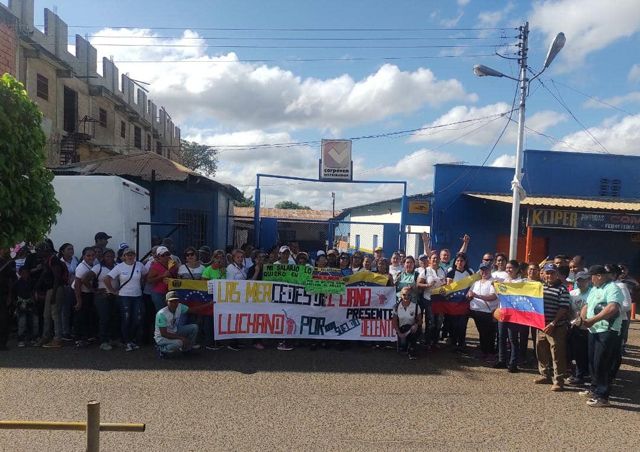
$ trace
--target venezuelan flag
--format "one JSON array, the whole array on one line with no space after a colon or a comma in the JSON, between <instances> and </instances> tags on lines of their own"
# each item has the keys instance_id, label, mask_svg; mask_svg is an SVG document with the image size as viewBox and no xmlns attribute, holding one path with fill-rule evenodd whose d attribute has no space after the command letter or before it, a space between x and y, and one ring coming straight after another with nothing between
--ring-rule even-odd
<instances>
[{"instance_id":1,"label":"venezuelan flag","mask_svg":"<svg viewBox=\"0 0 640 452\"><path fill-rule=\"evenodd\" d=\"M213 314L213 306L205 306L208 302L212 301L212 295L208 293L207 280L168 279L166 280L170 291L175 291L178 295L181 303L196 309L196 313L201 315L212 316Z\"/></svg>"},{"instance_id":2,"label":"venezuelan flag","mask_svg":"<svg viewBox=\"0 0 640 452\"><path fill-rule=\"evenodd\" d=\"M531 326L542 330L545 326L543 295L543 285L539 282L527 281L514 283L494 282L494 287L498 296L500 305L497 316L501 321L514 323Z\"/></svg>"},{"instance_id":3,"label":"venezuelan flag","mask_svg":"<svg viewBox=\"0 0 640 452\"><path fill-rule=\"evenodd\" d=\"M383 274L375 273L368 271L364 270L345 277L345 284L348 286L386 286L388 280L388 276Z\"/></svg>"},{"instance_id":4,"label":"venezuelan flag","mask_svg":"<svg viewBox=\"0 0 640 452\"><path fill-rule=\"evenodd\" d=\"M440 287L431 293L431 304L433 314L466 315L469 313L469 303L465 296L472 284L480 278L480 274L473 274L462 279Z\"/></svg>"}]
</instances>

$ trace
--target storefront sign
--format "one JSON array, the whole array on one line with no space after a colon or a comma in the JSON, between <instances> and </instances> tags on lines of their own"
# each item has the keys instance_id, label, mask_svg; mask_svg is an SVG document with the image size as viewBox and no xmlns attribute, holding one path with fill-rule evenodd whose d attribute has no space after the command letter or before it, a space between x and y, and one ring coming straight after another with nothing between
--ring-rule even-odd
<instances>
[{"instance_id":1,"label":"storefront sign","mask_svg":"<svg viewBox=\"0 0 640 452\"><path fill-rule=\"evenodd\" d=\"M428 214L430 206L428 200L410 200L409 203L409 214Z\"/></svg>"},{"instance_id":2,"label":"storefront sign","mask_svg":"<svg viewBox=\"0 0 640 452\"><path fill-rule=\"evenodd\" d=\"M636 214L580 211L553 209L537 209L529 209L527 223L528 226L535 228L575 229L584 230L593 230L617 232L640 232L640 215Z\"/></svg>"},{"instance_id":3,"label":"storefront sign","mask_svg":"<svg viewBox=\"0 0 640 452\"><path fill-rule=\"evenodd\" d=\"M321 147L320 172L320 180L329 181L350 181L353 179L352 168L352 144L351 140L322 140Z\"/></svg>"}]
</instances>

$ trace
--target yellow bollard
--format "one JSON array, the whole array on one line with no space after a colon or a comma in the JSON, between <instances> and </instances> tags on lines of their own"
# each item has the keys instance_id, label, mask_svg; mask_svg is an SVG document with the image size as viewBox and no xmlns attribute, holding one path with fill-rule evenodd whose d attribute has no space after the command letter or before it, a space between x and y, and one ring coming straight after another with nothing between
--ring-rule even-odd
<instances>
[{"instance_id":1,"label":"yellow bollard","mask_svg":"<svg viewBox=\"0 0 640 452\"><path fill-rule=\"evenodd\" d=\"M87 422L86 426L87 452L99 452L100 446L100 402L93 400L88 402L87 407Z\"/></svg>"}]
</instances>

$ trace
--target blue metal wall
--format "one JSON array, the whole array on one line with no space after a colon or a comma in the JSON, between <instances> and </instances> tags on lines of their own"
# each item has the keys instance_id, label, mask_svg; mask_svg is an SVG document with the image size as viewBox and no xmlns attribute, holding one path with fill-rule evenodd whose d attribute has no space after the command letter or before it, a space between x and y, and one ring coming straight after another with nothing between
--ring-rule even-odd
<instances>
[{"instance_id":1,"label":"blue metal wall","mask_svg":"<svg viewBox=\"0 0 640 452\"><path fill-rule=\"evenodd\" d=\"M462 236L466 233L472 237L469 252L471 266L477 267L483 252L495 250L497 237L509 234L511 204L486 201L465 196L464 192L511 194L510 186L514 170L510 168L501 168L440 164L435 165L432 235L434 249L450 248L453 254L460 248ZM539 195L565 197L598 197L600 193L600 178L619 179L621 183L620 198L640 198L640 157L568 152L529 150L525 152L523 186L529 195ZM619 261L627 263L636 270L640 269L640 244L631 242L631 234L626 233L559 230L536 228L534 234L548 239L548 254L585 254L588 263ZM525 206L521 210L521 225L524 226Z\"/></svg>"}]
</instances>

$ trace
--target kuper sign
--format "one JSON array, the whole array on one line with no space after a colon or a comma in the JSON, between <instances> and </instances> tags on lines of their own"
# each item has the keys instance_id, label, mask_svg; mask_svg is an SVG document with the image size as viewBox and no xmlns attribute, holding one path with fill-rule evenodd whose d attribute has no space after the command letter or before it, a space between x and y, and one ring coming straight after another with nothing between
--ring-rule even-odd
<instances>
[{"instance_id":1,"label":"kuper sign","mask_svg":"<svg viewBox=\"0 0 640 452\"><path fill-rule=\"evenodd\" d=\"M527 224L531 227L570 229L593 230L620 232L640 232L640 215L634 214L599 212L578 211L551 209L530 209Z\"/></svg>"}]
</instances>

